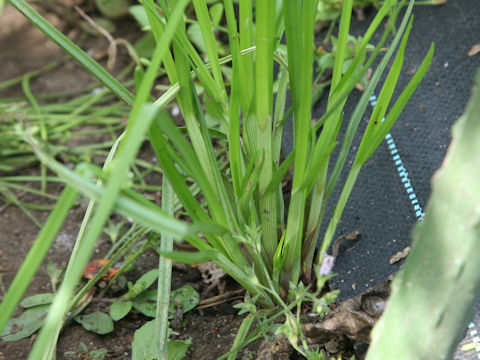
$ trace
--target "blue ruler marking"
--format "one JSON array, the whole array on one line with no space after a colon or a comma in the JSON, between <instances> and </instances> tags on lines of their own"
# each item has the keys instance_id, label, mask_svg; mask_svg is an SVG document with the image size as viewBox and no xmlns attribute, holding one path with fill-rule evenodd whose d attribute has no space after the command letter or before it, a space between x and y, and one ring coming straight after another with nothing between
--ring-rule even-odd
<instances>
[{"instance_id":1,"label":"blue ruler marking","mask_svg":"<svg viewBox=\"0 0 480 360\"><path fill-rule=\"evenodd\" d=\"M423 220L425 214L420 204L416 194L410 180L408 172L407 172L397 148L392 135L389 132L385 137L389 150L401 181L404 187L408 197L411 203L416 216L418 221ZM372 94L370 98L370 105L374 108L377 102L377 98L375 94ZM382 122L385 120L383 118Z\"/></svg>"}]
</instances>

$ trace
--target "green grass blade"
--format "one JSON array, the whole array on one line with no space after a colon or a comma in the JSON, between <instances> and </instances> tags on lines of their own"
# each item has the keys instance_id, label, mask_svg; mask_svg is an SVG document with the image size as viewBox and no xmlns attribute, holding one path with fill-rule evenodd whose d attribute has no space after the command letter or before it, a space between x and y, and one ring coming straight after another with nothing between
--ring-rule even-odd
<instances>
[{"instance_id":1,"label":"green grass blade","mask_svg":"<svg viewBox=\"0 0 480 360\"><path fill-rule=\"evenodd\" d=\"M29 101L32 106L33 110L35 114L39 115L40 134L42 141L47 142L48 140L48 132L46 123L45 118L42 114L42 110L30 87L30 76L24 76L22 80L22 89L26 97ZM47 174L46 172L47 170L44 164L41 164L41 185L40 189L45 192L47 184L46 180Z\"/></svg>"},{"instance_id":2,"label":"green grass blade","mask_svg":"<svg viewBox=\"0 0 480 360\"><path fill-rule=\"evenodd\" d=\"M219 103L223 103L225 100L223 92L223 89L218 89L215 81L203 60L187 37L184 27L178 27L174 37L173 43L176 44L186 57L193 68L195 73L209 95ZM164 25L164 21L160 16L156 10L153 0L144 0L143 4L149 16L149 20L153 23L157 23L158 27L152 26L152 30L161 29ZM170 16L170 11L164 0L159 2L161 7L167 17ZM172 80L176 79L176 75L173 75L173 70L167 67L168 78ZM155 36L158 38L161 37L161 33Z\"/></svg>"},{"instance_id":3,"label":"green grass blade","mask_svg":"<svg viewBox=\"0 0 480 360\"><path fill-rule=\"evenodd\" d=\"M22 297L37 270L44 259L52 243L61 227L78 194L76 190L68 185L63 191L54 208L22 264L8 290L0 305L0 333L1 333Z\"/></svg>"},{"instance_id":4,"label":"green grass blade","mask_svg":"<svg viewBox=\"0 0 480 360\"><path fill-rule=\"evenodd\" d=\"M115 202L115 211L126 217L130 217L139 223L159 233L167 231L173 236L177 238L182 238L189 235L194 235L196 232L192 229L187 224L172 218L166 214L156 205L140 195L128 190L124 190ZM32 143L37 157L56 173L70 185L89 198L98 202L104 196L105 190L83 177L78 175L41 151L38 146ZM85 173L97 175L97 177L102 170L96 170L90 165L82 163L77 166L80 169L85 168Z\"/></svg>"},{"instance_id":5,"label":"green grass blade","mask_svg":"<svg viewBox=\"0 0 480 360\"><path fill-rule=\"evenodd\" d=\"M273 153L272 157L275 164L277 167L279 165L282 147L282 143L283 127L288 116L288 110L285 114L285 106L286 102L289 76L288 72L288 68L282 66L279 71L278 82L278 87L277 94L275 99L275 103L273 123L273 136L272 143Z\"/></svg>"},{"instance_id":6,"label":"green grass blade","mask_svg":"<svg viewBox=\"0 0 480 360\"><path fill-rule=\"evenodd\" d=\"M14 192L12 192L6 184L0 181L0 194L4 197L3 201L10 203L20 208L29 219L40 229L42 228L42 225L32 213L27 208L29 204L23 203L17 197ZM34 191L39 195L44 196L45 193L42 191ZM15 188L16 187L13 183L11 187ZM44 179L41 175L40 180Z\"/></svg>"},{"instance_id":7,"label":"green grass blade","mask_svg":"<svg viewBox=\"0 0 480 360\"><path fill-rule=\"evenodd\" d=\"M166 134L175 147L177 152L182 155L187 166L184 169L188 175L192 176L202 190L203 195L204 195L213 219L220 224L224 225L227 223L223 209L217 198L217 193L210 180L198 165L200 161L191 145L186 140L178 128L169 117L164 116L153 124L155 131L157 126L161 133L155 133L156 141L160 142L164 141L158 137L163 135L160 134L162 133ZM162 154L160 159L166 160L168 165L168 160L164 158L165 154ZM190 199L189 204L193 206Z\"/></svg>"},{"instance_id":8,"label":"green grass blade","mask_svg":"<svg viewBox=\"0 0 480 360\"><path fill-rule=\"evenodd\" d=\"M138 122L139 117L142 116L143 126L138 126L132 131L125 136L125 143L121 144L118 156L111 165L119 164L113 168L113 169L103 196L100 200L96 213L85 236L82 241L83 246L79 247L76 257L72 257L66 272L65 277L52 305L51 310L29 356L29 359L50 359L61 325L64 315L68 308L68 303L73 294L76 285L80 278L82 272L85 267L94 248L97 239L100 235L107 220L114 206L117 197L128 176L127 172L135 154L138 150L142 139L142 132L145 132L149 124L149 117L152 118L154 113L150 107L146 107L143 111L138 111L138 118L133 118L132 122ZM134 140L139 135L140 139Z\"/></svg>"},{"instance_id":9,"label":"green grass blade","mask_svg":"<svg viewBox=\"0 0 480 360\"><path fill-rule=\"evenodd\" d=\"M243 344L247 336L253 322L255 318L252 314L249 314L242 322L236 336L230 352L227 359L230 360L235 360L237 357L238 352Z\"/></svg>"},{"instance_id":10,"label":"green grass blade","mask_svg":"<svg viewBox=\"0 0 480 360\"><path fill-rule=\"evenodd\" d=\"M256 3L256 45L257 49L255 63L255 113L257 150L263 159L263 164L258 186L260 193L264 194L260 200L259 206L262 241L262 247L268 266L272 266L272 260L278 244L277 221L278 201L276 193L264 193L273 175L273 146L272 139L273 121L272 117L273 103L273 57L275 42L275 22L276 0L265 0Z\"/></svg>"},{"instance_id":11,"label":"green grass blade","mask_svg":"<svg viewBox=\"0 0 480 360\"><path fill-rule=\"evenodd\" d=\"M375 143L377 142L372 139L378 139L383 140L383 136L378 138L376 135L380 129L384 127L383 121L399 77L402 68L406 44L411 28L413 20L412 16L408 24L398 51L381 91L378 97L377 102L371 116L366 130L357 154L358 159L358 163L362 164L374 153L370 151L365 151L366 147L376 149Z\"/></svg>"},{"instance_id":12,"label":"green grass blade","mask_svg":"<svg viewBox=\"0 0 480 360\"><path fill-rule=\"evenodd\" d=\"M149 136L150 141L165 175L170 179L170 183L178 197L182 205L194 221L208 222L211 219L191 193L186 183L185 177L179 172L174 163L166 148L166 141L163 136L160 124L168 115L164 113L160 113L154 121L150 129Z\"/></svg>"},{"instance_id":13,"label":"green grass blade","mask_svg":"<svg viewBox=\"0 0 480 360\"><path fill-rule=\"evenodd\" d=\"M165 250L160 254L165 257L174 261L183 263L188 264L197 264L205 262L211 261L217 258L218 251L214 250L205 250L194 252L179 251Z\"/></svg>"},{"instance_id":14,"label":"green grass blade","mask_svg":"<svg viewBox=\"0 0 480 360\"><path fill-rule=\"evenodd\" d=\"M228 129L228 147L232 182L235 196L238 199L241 195L240 188L240 184L242 176L242 171L245 165L242 157L240 141L240 101L242 83L240 75L240 50L239 46L237 24L233 3L228 0L224 0L225 13L228 27L229 38L232 60L232 74L230 92L230 105Z\"/></svg>"},{"instance_id":15,"label":"green grass blade","mask_svg":"<svg viewBox=\"0 0 480 360\"><path fill-rule=\"evenodd\" d=\"M252 53L241 55L239 62L239 74L241 81L239 90L240 92L240 100L244 115L251 113L252 100L254 91L254 58ZM253 31L254 25L252 0L244 0L239 2L239 32L240 50L251 48L254 44L253 37L254 39ZM224 9L228 9L226 5Z\"/></svg>"},{"instance_id":16,"label":"green grass blade","mask_svg":"<svg viewBox=\"0 0 480 360\"><path fill-rule=\"evenodd\" d=\"M172 268L172 261L160 255L159 259L157 307L156 316L157 352L157 359L168 360L168 353L167 349L168 337L168 319L171 284ZM162 209L168 214L173 217L174 213L175 194L168 180L164 177L162 181ZM173 250L173 238L168 234L162 233L161 238L160 252L169 252Z\"/></svg>"},{"instance_id":17,"label":"green grass blade","mask_svg":"<svg viewBox=\"0 0 480 360\"><path fill-rule=\"evenodd\" d=\"M432 44L427 54L413 77L407 86L402 92L391 109L385 120L380 126L376 126L375 122L371 120L369 125L371 129L367 129L364 137L368 137L370 141L365 140L365 143L363 140L359 148L357 156L360 157L356 161L360 163L365 162L373 153L378 147L384 138L390 130L400 115L409 100L417 88L423 78L431 63L434 52L434 45Z\"/></svg>"},{"instance_id":18,"label":"green grass blade","mask_svg":"<svg viewBox=\"0 0 480 360\"><path fill-rule=\"evenodd\" d=\"M407 20L404 20L401 25L389 49L378 65L371 78L368 85L356 106L348 124L344 139L343 139L337 160L330 176L325 192L327 201L337 182L344 165L355 134L365 110L368 105L369 99L379 81L381 76L391 57L400 38ZM381 39L375 48L369 59L363 68L368 69L385 43L390 32L393 27L389 26L384 32ZM371 26L376 25L375 30L385 15L389 8L387 8L382 12L381 10L388 5L387 1L382 7L377 15L378 17L378 24L374 21ZM352 84L349 85L345 84L344 86L349 93L353 89ZM408 19L408 15L412 12L410 7L406 10L404 19ZM388 20L394 23L396 18L396 13ZM363 70L359 73L363 74Z\"/></svg>"},{"instance_id":19,"label":"green grass blade","mask_svg":"<svg viewBox=\"0 0 480 360\"><path fill-rule=\"evenodd\" d=\"M190 140L198 160L194 167L198 172L202 171L208 182L213 189L217 200L217 205L210 201L211 206L221 207L221 210L215 213L215 219L221 225L232 229L238 227L234 209L226 190L217 161L213 145L204 116L190 73L191 68L183 51L178 44L174 44L174 51L181 90L177 99L183 114Z\"/></svg>"},{"instance_id":20,"label":"green grass blade","mask_svg":"<svg viewBox=\"0 0 480 360\"><path fill-rule=\"evenodd\" d=\"M224 103L226 103L226 94L225 87L219 61L218 50L207 6L205 0L192 0L195 10L196 15L201 32L203 40L205 44L206 52L209 61L213 76L217 84L217 89L223 92L222 97L225 97Z\"/></svg>"},{"instance_id":21,"label":"green grass blade","mask_svg":"<svg viewBox=\"0 0 480 360\"><path fill-rule=\"evenodd\" d=\"M294 159L295 151L292 151L285 159L282 163L274 173L270 182L266 188L265 191L267 193L273 191L277 191L279 187L284 179L291 166L293 163Z\"/></svg>"},{"instance_id":22,"label":"green grass blade","mask_svg":"<svg viewBox=\"0 0 480 360\"><path fill-rule=\"evenodd\" d=\"M337 48L335 56L335 60L333 70L331 86L332 92L331 90L330 97L331 97L340 81L343 73L344 67L345 55L348 44L348 36L349 34L351 17L353 5L353 0L348 0L342 2L342 10L338 37L337 42Z\"/></svg>"},{"instance_id":23,"label":"green grass blade","mask_svg":"<svg viewBox=\"0 0 480 360\"><path fill-rule=\"evenodd\" d=\"M365 161L371 156L381 143L399 116L401 112L424 76L431 62L433 55L434 48L433 44L416 73L393 106L388 116L388 121L377 120L373 116L381 116L385 112L380 108L373 112L372 117L363 137L360 145L353 165L331 218L322 243L322 251L326 252L331 242L349 196L352 190L357 177ZM402 42L396 58L381 93L383 97L381 105L387 106L393 94L393 88L400 74L406 43L411 25L411 19L403 36ZM320 251L319 262L323 256ZM411 0L409 10L413 4ZM404 18L404 25L407 18Z\"/></svg>"},{"instance_id":24,"label":"green grass blade","mask_svg":"<svg viewBox=\"0 0 480 360\"><path fill-rule=\"evenodd\" d=\"M287 38L288 57L289 61L288 68L292 94L293 112L295 160L291 200L289 206L285 237L284 241L285 271L287 278L284 282L283 286L290 281L296 282L300 273L300 264L305 212L306 191L301 186L306 176L307 163L311 149L311 112L313 60L313 29L315 17L316 1L308 1L300 2L292 0L284 2L283 14L285 21L285 30ZM343 7L351 6L351 0L343 1ZM343 24L346 20L342 18Z\"/></svg>"},{"instance_id":25,"label":"green grass blade","mask_svg":"<svg viewBox=\"0 0 480 360\"><path fill-rule=\"evenodd\" d=\"M33 24L71 56L82 66L115 94L119 98L129 104L133 104L134 98L130 91L127 89L98 63L64 35L54 27L35 10L23 0L9 0L9 2Z\"/></svg>"}]
</instances>

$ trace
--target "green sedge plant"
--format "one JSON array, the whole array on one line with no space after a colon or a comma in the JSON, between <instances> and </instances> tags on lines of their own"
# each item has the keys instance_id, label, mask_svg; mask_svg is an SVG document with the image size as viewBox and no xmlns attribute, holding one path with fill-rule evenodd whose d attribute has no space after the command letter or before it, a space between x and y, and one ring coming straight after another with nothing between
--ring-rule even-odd
<instances>
[{"instance_id":1,"label":"green sedge plant","mask_svg":"<svg viewBox=\"0 0 480 360\"><path fill-rule=\"evenodd\" d=\"M346 58L353 1L343 0L332 76L325 114L317 121L312 121L312 95L315 16L318 0L265 0L260 2L223 0L230 56L220 57L207 2L203 0L192 0L205 50L203 57L187 36L183 12L189 0L142 0L143 5L157 44L147 69L137 66L135 71L136 89L135 95L47 22L22 0L10 0L30 21L72 56L118 97L133 107L117 150L112 149L110 161L101 169L89 163L78 164L74 172L58 163L38 139L26 132L26 136L40 160L66 182L67 186L0 306L0 330L6 324L79 192L92 200L92 215L79 237L61 285L30 355L30 359L50 359L53 355L58 334L69 308L70 299L98 239L112 211L128 217L162 236L156 328L158 358L166 357L167 319L166 305L169 293L170 259L191 263L213 261L247 290L249 300L243 310L265 309L272 320L279 314L286 316L286 327L278 329L288 335L293 345L302 340L298 316L293 313L306 300L315 301L329 275L325 265L326 255L342 213L360 170L388 133L426 72L433 55L433 45L409 83L393 101L393 95L402 67L407 40L412 24L410 16L414 1L385 0L350 58ZM128 173L146 136L150 142L164 174L161 208L132 189ZM391 67L380 90L377 104L371 116L333 214L326 214L327 203L345 165L346 158L371 95L392 58ZM346 118L343 109L350 94L384 48L390 35L392 39L388 50L383 54L350 118ZM196 90L197 83L203 88L217 114L221 114L221 127L214 130L207 126L204 109ZM151 91L162 63L172 86L157 100L152 100ZM294 150L282 157L281 142L285 120L291 115L293 119ZM162 109L174 99L178 102L186 126L180 129ZM196 253L172 252L172 242L183 238L197 249ZM247 315L229 358L246 338L253 319ZM218 138L226 141L227 164L221 164L215 145ZM189 220L175 219L173 203L178 201ZM291 189L285 194L281 184L294 166ZM329 222L318 252L315 248L323 220ZM380 27L381 39L370 53L366 47ZM322 313L330 298L323 298L314 306ZM225 81L225 63L231 63L230 84ZM346 122L346 132L341 140L339 135L342 122ZM337 145L340 153L336 159L330 155ZM286 108L287 91L291 98L291 108ZM279 63L278 72L274 71L274 62ZM193 182L199 191L191 191Z\"/></svg>"}]
</instances>

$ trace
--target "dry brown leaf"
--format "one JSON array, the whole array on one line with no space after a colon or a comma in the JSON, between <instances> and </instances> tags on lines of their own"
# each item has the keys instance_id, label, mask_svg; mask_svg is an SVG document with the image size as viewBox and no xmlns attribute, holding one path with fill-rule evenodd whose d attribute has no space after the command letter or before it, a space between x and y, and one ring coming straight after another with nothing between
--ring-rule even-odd
<instances>
[{"instance_id":1,"label":"dry brown leaf","mask_svg":"<svg viewBox=\"0 0 480 360\"><path fill-rule=\"evenodd\" d=\"M480 53L480 44L477 44L473 46L472 47L469 51L468 54L469 57L470 55L470 57L475 55L479 53Z\"/></svg>"},{"instance_id":2,"label":"dry brown leaf","mask_svg":"<svg viewBox=\"0 0 480 360\"><path fill-rule=\"evenodd\" d=\"M406 248L392 256L389 261L390 264L393 264L407 257L409 253L410 249L410 248L408 245Z\"/></svg>"},{"instance_id":3,"label":"dry brown leaf","mask_svg":"<svg viewBox=\"0 0 480 360\"><path fill-rule=\"evenodd\" d=\"M356 297L345 301L336 309L327 315L325 319L319 322L304 324L302 327L308 343L318 345L328 343L334 337L340 337L345 336L352 340L368 343L371 330L377 320L381 315L386 305L390 291L388 282L380 286L373 288L362 295Z\"/></svg>"}]
</instances>

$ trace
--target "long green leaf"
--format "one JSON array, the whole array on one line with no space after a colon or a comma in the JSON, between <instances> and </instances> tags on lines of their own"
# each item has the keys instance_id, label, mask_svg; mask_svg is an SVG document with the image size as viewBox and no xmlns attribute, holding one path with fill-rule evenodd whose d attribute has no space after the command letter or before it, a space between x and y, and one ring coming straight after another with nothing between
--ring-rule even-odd
<instances>
[{"instance_id":1,"label":"long green leaf","mask_svg":"<svg viewBox=\"0 0 480 360\"><path fill-rule=\"evenodd\" d=\"M362 150L367 146L371 148L376 149L375 143L378 143L372 139L383 140L384 136L376 136L380 130L383 126L387 126L383 120L390 102L401 72L407 40L412 26L413 16L409 22L405 31L401 44L381 91L378 97L377 102L370 118L369 123L365 132L357 154L358 162L362 165L373 153L373 151L365 151L364 154Z\"/></svg>"},{"instance_id":2,"label":"long green leaf","mask_svg":"<svg viewBox=\"0 0 480 360\"><path fill-rule=\"evenodd\" d=\"M203 60L187 37L184 27L178 27L174 37L174 45L176 43L186 57L193 68L195 73L200 80L206 90L211 97L220 103L224 101L222 90L218 90L216 83ZM163 27L164 20L160 16L156 10L153 0L144 0L143 3L149 17L150 23L155 23L159 26L152 26L152 30L159 29ZM164 0L158 2L167 17L170 16L170 11ZM167 73L170 80L176 79L176 76L172 76L172 69L167 66ZM158 38L161 37L161 32L155 36Z\"/></svg>"},{"instance_id":3,"label":"long green leaf","mask_svg":"<svg viewBox=\"0 0 480 360\"><path fill-rule=\"evenodd\" d=\"M201 32L203 40L205 44L206 52L214 78L217 84L217 89L223 91L222 97L226 98L225 84L224 83L218 56L218 50L212 27L212 25L206 2L203 0L192 0L195 10L196 15Z\"/></svg>"},{"instance_id":4,"label":"long green leaf","mask_svg":"<svg viewBox=\"0 0 480 360\"><path fill-rule=\"evenodd\" d=\"M268 266L272 265L272 260L278 244L277 222L278 202L276 193L265 193L264 191L270 182L273 174L273 142L272 138L273 124L273 57L275 42L275 26L276 0L265 0L256 3L256 43L257 49L255 63L255 92L256 150L264 158L258 186L259 190L263 194L259 204L262 243L262 247Z\"/></svg>"},{"instance_id":5,"label":"long green leaf","mask_svg":"<svg viewBox=\"0 0 480 360\"><path fill-rule=\"evenodd\" d=\"M285 30L287 37L287 41L289 64L289 75L293 101L294 145L295 150L294 173L284 241L285 275L284 285L290 281L297 282L300 275L300 266L304 224L306 196L306 192L301 186L306 176L307 164L311 147L311 111L313 59L313 29L315 17L316 1L285 1L283 12L285 23ZM345 0L342 5L344 15L342 17L340 30L343 38L348 33L352 0ZM338 71L334 69L334 75L340 80L337 75ZM330 132L325 130L320 137ZM347 45L343 45L337 51L341 53L341 48ZM335 67L341 66L336 62Z\"/></svg>"},{"instance_id":6,"label":"long green leaf","mask_svg":"<svg viewBox=\"0 0 480 360\"><path fill-rule=\"evenodd\" d=\"M124 191L115 201L115 211L124 216L129 217L149 228L159 233L167 231L173 236L177 238L182 238L189 235L193 235L197 233L186 224L167 215L159 207L142 196L131 192ZM105 190L59 163L42 151L33 143L35 155L67 183L87 197L98 202L104 195ZM93 170L91 165L81 163L77 166L78 170L86 174L92 174L99 175Z\"/></svg>"},{"instance_id":7,"label":"long green leaf","mask_svg":"<svg viewBox=\"0 0 480 360\"><path fill-rule=\"evenodd\" d=\"M18 304L31 281L35 273L44 259L51 245L62 225L79 192L70 186L67 186L62 192L53 210L49 216L41 231L27 255L16 275L0 305L0 333L1 333Z\"/></svg>"},{"instance_id":8,"label":"long green leaf","mask_svg":"<svg viewBox=\"0 0 480 360\"><path fill-rule=\"evenodd\" d=\"M240 109L242 80L240 76L240 52L238 36L237 23L232 1L224 0L225 12L227 22L229 31L229 41L232 59L232 74L230 94L230 107L228 129L228 141L230 164L231 174L234 192L237 199L241 196L240 185L244 163L242 157L240 141Z\"/></svg>"},{"instance_id":9,"label":"long green leaf","mask_svg":"<svg viewBox=\"0 0 480 360\"><path fill-rule=\"evenodd\" d=\"M432 44L427 54L413 77L407 86L402 92L391 109L385 120L376 132L375 136L375 140L368 144L366 142L366 154L361 156L358 161L364 161L363 156L371 156L380 143L390 130L400 115L409 100L419 85L430 65L434 54L434 44Z\"/></svg>"},{"instance_id":10,"label":"long green leaf","mask_svg":"<svg viewBox=\"0 0 480 360\"><path fill-rule=\"evenodd\" d=\"M166 148L166 141L163 136L160 124L163 122L168 115L162 112L157 117L152 124L149 134L149 138L164 172L164 175L170 179L170 183L174 190L182 205L192 218L192 220L205 222L211 219L191 193L185 182L186 180L176 167Z\"/></svg>"},{"instance_id":11,"label":"long green leaf","mask_svg":"<svg viewBox=\"0 0 480 360\"><path fill-rule=\"evenodd\" d=\"M416 73L395 103L387 117L389 120L375 122L371 120L370 124L368 125L361 143L358 150L357 155L353 164L326 231L324 237L321 248L323 252L327 251L343 212L344 208L352 190L357 177L365 161L371 156L381 143L397 119L423 78L430 65L434 50L433 43L430 49ZM398 59L404 56L404 51L409 32L408 27L405 33L403 42L388 78L395 82L400 73L402 62ZM390 98L393 93L393 89L388 89L382 94L387 94ZM388 104L389 100L385 99L381 103ZM319 255L319 262L320 262L323 255ZM382 113L382 110L378 110L377 113ZM387 82L384 86L388 86ZM390 74L393 74L391 78Z\"/></svg>"},{"instance_id":12,"label":"long green leaf","mask_svg":"<svg viewBox=\"0 0 480 360\"><path fill-rule=\"evenodd\" d=\"M168 337L168 327L169 307L171 286L172 266L171 260L161 255L159 259L158 274L158 287L156 317L157 351L157 358L160 360L168 360L168 353L167 349ZM174 214L174 210L175 194L168 180L165 176L162 180L162 209L173 218ZM161 243L160 248L161 252L168 252L173 250L173 241L172 237L165 233L161 235Z\"/></svg>"}]
</instances>

